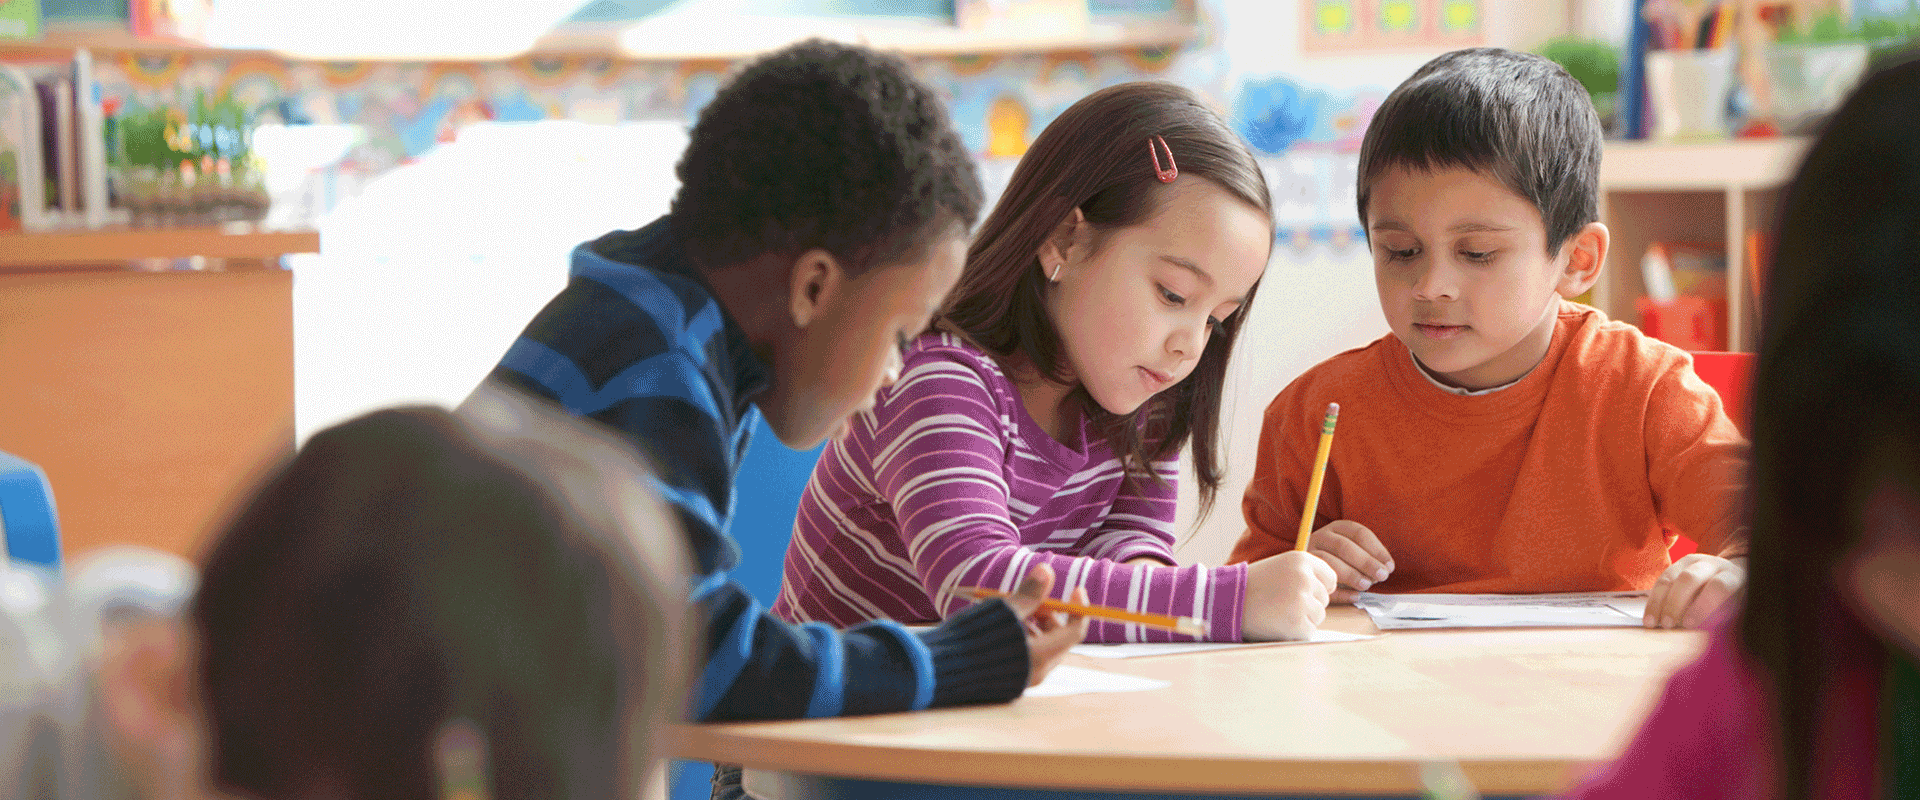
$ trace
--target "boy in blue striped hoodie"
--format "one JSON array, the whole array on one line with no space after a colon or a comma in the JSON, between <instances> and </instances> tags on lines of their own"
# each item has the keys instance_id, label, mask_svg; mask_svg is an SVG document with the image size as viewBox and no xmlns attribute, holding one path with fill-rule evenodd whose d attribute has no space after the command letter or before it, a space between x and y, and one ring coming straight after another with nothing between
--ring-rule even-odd
<instances>
[{"instance_id":1,"label":"boy in blue striped hoodie","mask_svg":"<svg viewBox=\"0 0 1920 800\"><path fill-rule=\"evenodd\" d=\"M736 498L733 482L757 412L788 447L811 448L837 429L898 374L900 344L923 330L958 278L983 195L974 167L934 92L911 76L903 61L856 47L811 40L747 64L702 112L676 170L681 183L669 214L635 231L616 231L575 248L569 285L538 314L480 389L525 391L619 429L655 460L660 494L677 510L700 572L692 597L704 618L706 654L689 711L697 721L767 719L861 714L1010 700L1041 678L1085 632L1085 621L1035 613L1052 582L1051 572L1036 572L1013 600L982 602L935 629L916 633L885 620L846 629L784 623L727 576L739 555L726 530Z\"/></svg>"}]
</instances>

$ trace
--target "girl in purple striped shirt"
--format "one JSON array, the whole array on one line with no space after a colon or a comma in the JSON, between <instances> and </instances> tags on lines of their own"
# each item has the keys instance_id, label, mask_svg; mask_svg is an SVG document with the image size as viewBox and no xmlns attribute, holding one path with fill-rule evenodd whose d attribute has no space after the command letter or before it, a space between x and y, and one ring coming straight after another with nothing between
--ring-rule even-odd
<instances>
[{"instance_id":1,"label":"girl in purple striped shirt","mask_svg":"<svg viewBox=\"0 0 1920 800\"><path fill-rule=\"evenodd\" d=\"M1039 135L970 248L965 275L931 331L902 331L902 369L826 448L803 495L774 612L786 618L846 625L875 617L929 624L970 603L967 586L1008 590L1038 562L1052 565L1060 597L1082 587L1096 604L1205 620L1208 640L1304 639L1321 622L1336 576L1324 562L1301 551L1228 567L1175 566L1172 552L1179 451L1189 444L1204 511L1219 484L1218 423L1222 389L1236 332L1268 260L1273 235L1270 195L1256 161L1222 120L1188 91L1161 81L1111 86L1072 105ZM1088 641L1169 641L1190 637L1131 624L1094 621Z\"/></svg>"}]
</instances>

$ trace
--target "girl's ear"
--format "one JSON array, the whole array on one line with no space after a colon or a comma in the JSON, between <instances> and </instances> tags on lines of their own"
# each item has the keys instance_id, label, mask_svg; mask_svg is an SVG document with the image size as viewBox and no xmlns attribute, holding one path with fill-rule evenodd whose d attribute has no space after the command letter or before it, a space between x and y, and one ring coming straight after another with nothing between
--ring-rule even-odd
<instances>
[{"instance_id":1,"label":"girl's ear","mask_svg":"<svg viewBox=\"0 0 1920 800\"><path fill-rule=\"evenodd\" d=\"M1061 221L1042 243L1036 254L1044 278L1051 279L1060 265L1071 262L1076 254L1076 246L1086 233L1088 224L1082 212L1077 206Z\"/></svg>"},{"instance_id":2,"label":"girl's ear","mask_svg":"<svg viewBox=\"0 0 1920 800\"><path fill-rule=\"evenodd\" d=\"M1609 246L1610 233L1604 224L1592 221L1573 234L1563 249L1567 260L1556 281L1556 291L1563 298L1571 299L1588 291L1598 280Z\"/></svg>"},{"instance_id":3,"label":"girl's ear","mask_svg":"<svg viewBox=\"0 0 1920 800\"><path fill-rule=\"evenodd\" d=\"M844 268L833 255L824 249L815 248L804 252L796 258L790 271L789 308L792 322L796 328L805 329L836 296L848 281Z\"/></svg>"}]
</instances>

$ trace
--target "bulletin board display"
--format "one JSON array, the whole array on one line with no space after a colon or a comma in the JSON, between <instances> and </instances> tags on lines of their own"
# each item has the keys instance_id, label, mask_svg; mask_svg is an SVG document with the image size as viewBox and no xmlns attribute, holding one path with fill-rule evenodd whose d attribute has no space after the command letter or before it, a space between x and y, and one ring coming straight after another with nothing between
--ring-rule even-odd
<instances>
[{"instance_id":1,"label":"bulletin board display","mask_svg":"<svg viewBox=\"0 0 1920 800\"><path fill-rule=\"evenodd\" d=\"M1447 49L1485 44L1484 34L1486 3L1482 0L1305 0L1299 5L1305 17L1302 23L1303 51L1318 54L1359 53Z\"/></svg>"}]
</instances>

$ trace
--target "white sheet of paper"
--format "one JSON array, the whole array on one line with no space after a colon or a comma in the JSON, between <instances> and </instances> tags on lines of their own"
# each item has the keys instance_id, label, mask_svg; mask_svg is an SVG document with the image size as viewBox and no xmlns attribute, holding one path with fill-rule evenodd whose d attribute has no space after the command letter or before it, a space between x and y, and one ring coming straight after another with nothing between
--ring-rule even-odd
<instances>
[{"instance_id":1,"label":"white sheet of paper","mask_svg":"<svg viewBox=\"0 0 1920 800\"><path fill-rule=\"evenodd\" d=\"M1209 651L1334 642L1347 642L1375 638L1370 634L1357 634L1317 629L1308 640L1241 643L1200 642L1160 643L1083 644L1074 646L1071 651L1076 654L1097 658L1116 659L1189 653Z\"/></svg>"},{"instance_id":2,"label":"white sheet of paper","mask_svg":"<svg viewBox=\"0 0 1920 800\"><path fill-rule=\"evenodd\" d=\"M1027 688L1023 697L1053 697L1087 693L1147 691L1172 686L1168 681L1091 669L1062 664L1053 668L1039 685Z\"/></svg>"},{"instance_id":3,"label":"white sheet of paper","mask_svg":"<svg viewBox=\"0 0 1920 800\"><path fill-rule=\"evenodd\" d=\"M1367 612L1381 630L1433 628L1512 627L1589 627L1641 625L1647 599L1646 592L1597 592L1593 593L1505 594L1388 594L1360 593L1354 604Z\"/></svg>"}]
</instances>

